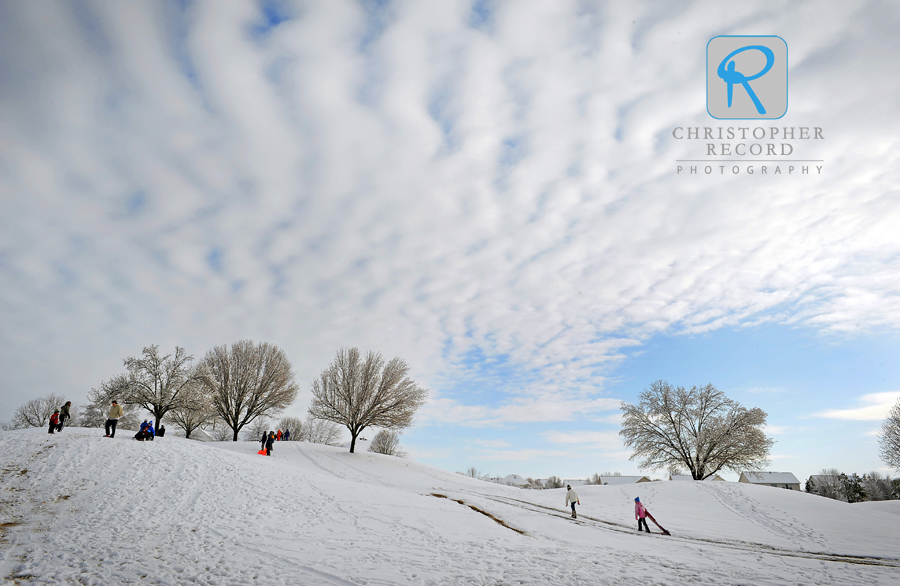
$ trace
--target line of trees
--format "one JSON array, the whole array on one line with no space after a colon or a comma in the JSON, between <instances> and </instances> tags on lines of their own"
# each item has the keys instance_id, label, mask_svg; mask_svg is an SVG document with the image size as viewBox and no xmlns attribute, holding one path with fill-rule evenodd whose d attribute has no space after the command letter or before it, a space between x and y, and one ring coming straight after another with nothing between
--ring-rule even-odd
<instances>
[{"instance_id":1,"label":"line of trees","mask_svg":"<svg viewBox=\"0 0 900 586\"><path fill-rule=\"evenodd\" d=\"M810 476L806 481L805 492L850 503L869 501L878 501L900 499L900 478L894 479L874 471L860 476L854 473L848 475L834 468L824 469L817 475Z\"/></svg>"},{"instance_id":2,"label":"line of trees","mask_svg":"<svg viewBox=\"0 0 900 586\"><path fill-rule=\"evenodd\" d=\"M113 399L123 407L124 415L119 421L119 428L136 429L142 413L152 413L157 430L164 419L174 422L188 438L199 429L213 428L213 439L237 441L242 431L248 431L251 439L258 439L264 431L271 429L270 419L281 413L295 401L299 391L291 364L284 352L274 344L242 340L230 345L214 346L198 363L184 348L176 347L174 353L162 354L157 345L145 346L140 357L128 357L123 360L124 372L104 381L89 391L87 404L72 412L71 425L102 428ZM427 396L427 391L408 377L409 366L399 357L386 362L380 353L370 352L363 358L357 348L341 348L333 361L312 384L313 399L306 421L295 418L281 419L278 428L291 430L291 440L334 445L341 444L341 425L351 433L350 451L354 452L358 435L368 427L380 428L369 450L385 454L403 456L399 443L399 431L412 425L414 415ZM30 400L17 409L11 421L1 425L5 429L45 426L54 411L66 401L63 397L53 394L43 398Z\"/></svg>"}]
</instances>

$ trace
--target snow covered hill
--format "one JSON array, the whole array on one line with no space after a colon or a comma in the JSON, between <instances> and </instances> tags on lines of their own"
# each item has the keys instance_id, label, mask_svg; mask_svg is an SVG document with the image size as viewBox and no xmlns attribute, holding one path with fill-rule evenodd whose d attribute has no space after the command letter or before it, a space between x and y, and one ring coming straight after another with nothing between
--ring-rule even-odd
<instances>
[{"instance_id":1,"label":"snow covered hill","mask_svg":"<svg viewBox=\"0 0 900 586\"><path fill-rule=\"evenodd\" d=\"M532 491L482 482L403 459L303 443L276 443L273 457L258 456L256 443L200 443L167 436L154 442L135 442L126 430L114 439L103 438L100 430L71 428L52 436L44 430L22 430L0 434L0 577L9 583L117 585L121 584L310 585L461 584L487 585L634 584L900 584L900 502L847 504L791 491L733 483L663 482L624 486L578 486L581 505L577 522L564 509L564 490ZM637 495L672 536L638 534L633 517L633 498Z\"/></svg>"}]
</instances>

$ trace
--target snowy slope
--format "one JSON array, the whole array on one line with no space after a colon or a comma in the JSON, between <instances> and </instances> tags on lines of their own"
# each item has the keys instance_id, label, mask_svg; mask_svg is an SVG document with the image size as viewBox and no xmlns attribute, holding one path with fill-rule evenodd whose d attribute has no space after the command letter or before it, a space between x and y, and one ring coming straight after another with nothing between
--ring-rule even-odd
<instances>
[{"instance_id":1,"label":"snowy slope","mask_svg":"<svg viewBox=\"0 0 900 586\"><path fill-rule=\"evenodd\" d=\"M276 443L274 457L258 456L256 443L199 443L172 437L150 442L134 442L124 430L114 439L103 438L100 430L71 428L53 436L40 429L10 432L0 435L0 577L15 583L276 585L281 584L474 584L478 585L621 584L900 584L900 502L850 505L796 492L734 483L664 482L625 486L578 486L581 503L579 521L570 520L564 506L564 490L530 491L478 481L407 460L304 443ZM638 534L633 517L633 498L638 495L672 536Z\"/></svg>"}]
</instances>

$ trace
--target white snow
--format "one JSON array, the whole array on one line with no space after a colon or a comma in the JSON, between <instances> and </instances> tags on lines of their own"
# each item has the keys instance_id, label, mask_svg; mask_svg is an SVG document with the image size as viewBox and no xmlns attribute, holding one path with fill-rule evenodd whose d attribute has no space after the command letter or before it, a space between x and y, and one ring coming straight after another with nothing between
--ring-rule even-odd
<instances>
[{"instance_id":1,"label":"white snow","mask_svg":"<svg viewBox=\"0 0 900 586\"><path fill-rule=\"evenodd\" d=\"M900 502L848 504L794 491L732 482L653 482L619 486L581 486L578 521L570 518L565 506L565 489L534 491L484 482L403 459L299 442L276 443L272 457L257 456L258 442L201 443L168 436L153 442L137 442L123 429L115 439L103 438L101 430L69 428L54 436L35 429L0 434L0 577L8 583L116 585L127 584L274 585L286 584L571 585L602 584L897 584L900 580ZM638 534L633 516L633 498L637 495L672 536ZM473 509L471 505L503 521L508 527Z\"/></svg>"}]
</instances>

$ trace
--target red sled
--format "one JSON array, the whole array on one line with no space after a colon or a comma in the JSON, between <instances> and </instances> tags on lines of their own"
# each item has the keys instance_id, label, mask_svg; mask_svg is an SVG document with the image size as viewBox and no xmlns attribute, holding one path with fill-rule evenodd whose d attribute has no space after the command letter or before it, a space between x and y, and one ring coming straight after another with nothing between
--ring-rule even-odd
<instances>
[{"instance_id":1,"label":"red sled","mask_svg":"<svg viewBox=\"0 0 900 586\"><path fill-rule=\"evenodd\" d=\"M265 449L261 449L258 453L260 455L266 455L266 451Z\"/></svg>"}]
</instances>

